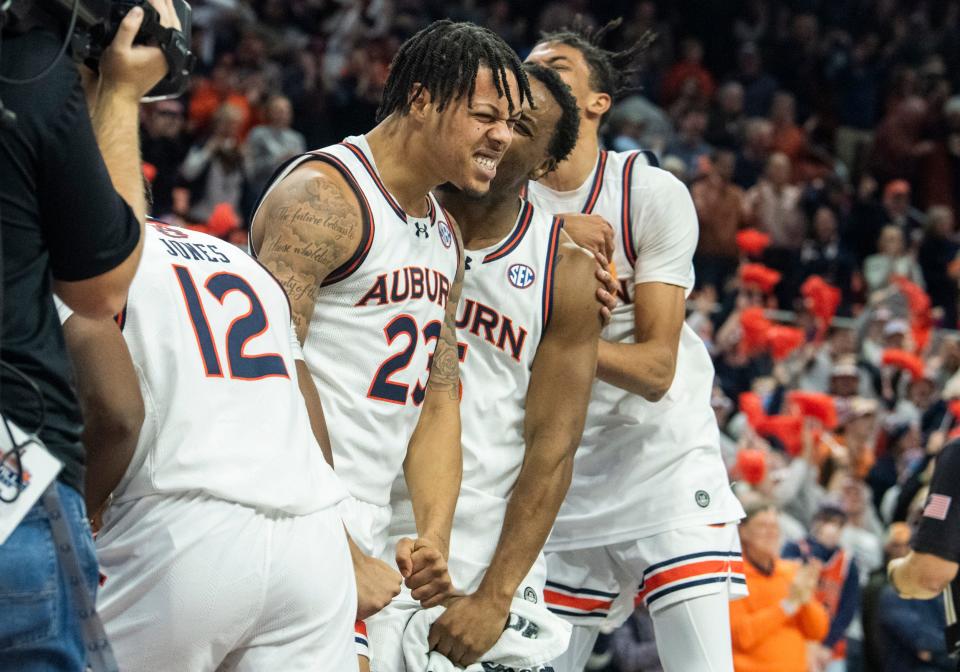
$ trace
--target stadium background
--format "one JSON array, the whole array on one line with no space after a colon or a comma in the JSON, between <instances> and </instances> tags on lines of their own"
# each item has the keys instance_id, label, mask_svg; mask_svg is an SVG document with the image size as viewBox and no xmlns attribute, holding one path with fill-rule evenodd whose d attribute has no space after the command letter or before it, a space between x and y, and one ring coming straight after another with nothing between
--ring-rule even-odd
<instances>
[{"instance_id":1,"label":"stadium background","mask_svg":"<svg viewBox=\"0 0 960 672\"><path fill-rule=\"evenodd\" d=\"M497 31L524 57L541 31L570 25L577 13L597 24L624 16L607 45L616 50L654 31L636 93L618 102L603 133L608 149L654 149L664 166L690 186L702 228L696 261L699 288L691 298L689 319L710 348L718 373L712 400L722 429L725 459L743 499L763 497L779 504L784 541L803 539L817 510L826 504L842 508L849 517L840 543L857 560L861 591L843 599L837 618L853 618L847 630L848 670L952 670L941 649L942 609L893 597L882 573L885 555L903 553L906 526L922 503L930 464L960 415L960 338L956 332L960 246L954 219L960 188L960 2L907 0L676 0L669 2L493 2L273 0L196 2L193 49L199 60L191 90L180 100L145 105L142 116L143 152L157 216L171 222L194 225L244 246L250 205L275 167L290 155L370 129L391 57L403 40L438 17L473 21ZM642 613L604 642L595 670L658 670L647 617Z\"/></svg>"}]
</instances>

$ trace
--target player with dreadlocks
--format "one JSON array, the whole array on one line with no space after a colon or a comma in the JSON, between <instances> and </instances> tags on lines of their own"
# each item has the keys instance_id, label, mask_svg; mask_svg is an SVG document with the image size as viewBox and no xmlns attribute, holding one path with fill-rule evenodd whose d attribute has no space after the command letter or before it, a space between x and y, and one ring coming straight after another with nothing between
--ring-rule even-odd
<instances>
[{"instance_id":1,"label":"player with dreadlocks","mask_svg":"<svg viewBox=\"0 0 960 672\"><path fill-rule=\"evenodd\" d=\"M595 298L594 260L575 245L555 218L532 207L519 196L526 181L542 176L564 160L576 142L579 116L575 99L556 73L541 66L526 64L536 108L525 104L511 145L488 192L480 197L445 184L436 192L442 205L456 217L463 234L467 264L457 324L461 343L463 478L452 530L449 565L454 584L466 594L448 603L443 615L419 613L418 604L403 595L369 621L373 672L399 672L426 668L414 659L431 649L462 668L481 660L485 669L515 669L510 660L525 660L524 668L539 669L566 648L569 626L547 611L542 600L546 566L541 551L567 488L593 382L600 325ZM415 529L408 500L401 496L392 500L391 540L404 537ZM502 637L518 602L541 636L534 639ZM416 646L405 633L413 616L436 619Z\"/></svg>"},{"instance_id":2,"label":"player with dreadlocks","mask_svg":"<svg viewBox=\"0 0 960 672\"><path fill-rule=\"evenodd\" d=\"M351 537L361 620L380 609L399 591L401 579L425 608L440 604L453 590L446 566L451 524L462 471L455 316L463 275L463 253L457 227L429 192L447 181L470 193L485 194L512 139L512 130L531 92L517 55L495 33L472 24L438 21L411 37L395 55L378 113L379 124L368 133L295 158L280 167L266 188L252 220L251 249L287 290L304 358L320 395L312 402L314 422L326 422L336 470L352 496L341 505L341 514ZM403 473L416 517L416 534L399 542L395 555L399 573L377 559L386 545L391 486ZM361 655L366 655L366 630L359 621L356 638Z\"/></svg>"},{"instance_id":3,"label":"player with dreadlocks","mask_svg":"<svg viewBox=\"0 0 960 672\"><path fill-rule=\"evenodd\" d=\"M745 592L736 522L744 515L731 490L720 453L718 429L710 403L714 367L703 343L685 323L685 299L693 284L692 256L699 236L696 215L687 187L657 165L652 152L606 152L599 147L598 131L614 100L628 91L647 40L618 53L602 47L604 40L619 24L619 19L593 32L582 25L543 37L527 59L556 70L576 95L582 118L578 143L567 162L528 187L532 204L553 213L573 212L596 213L614 224L613 265L619 280L621 301L599 343L597 375L581 445L576 453L573 480L546 548L548 573L545 596L551 609L575 625L568 652L554 664L558 672L581 672L602 626L622 623L639 603L645 604L652 614L661 662L667 672L733 671L727 604L731 596Z\"/></svg>"}]
</instances>

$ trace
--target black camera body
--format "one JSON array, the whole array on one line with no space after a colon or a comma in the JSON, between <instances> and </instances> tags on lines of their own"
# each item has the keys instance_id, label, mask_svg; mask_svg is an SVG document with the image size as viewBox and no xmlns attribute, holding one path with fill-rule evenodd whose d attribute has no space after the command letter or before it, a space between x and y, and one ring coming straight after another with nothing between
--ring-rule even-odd
<instances>
[{"instance_id":1,"label":"black camera body","mask_svg":"<svg viewBox=\"0 0 960 672\"><path fill-rule=\"evenodd\" d=\"M75 25L69 36L73 60L87 65L97 71L102 54L115 36L120 23L129 10L137 5L143 9L145 15L134 43L160 47L168 63L168 74L144 97L146 101L177 97L185 92L195 60L190 48L192 17L191 7L186 0L172 0L181 25L181 30L162 27L158 12L145 0L19 0L14 0L10 9L13 19L7 27L16 30L26 30L33 26L44 25L60 32L73 21Z\"/></svg>"}]
</instances>

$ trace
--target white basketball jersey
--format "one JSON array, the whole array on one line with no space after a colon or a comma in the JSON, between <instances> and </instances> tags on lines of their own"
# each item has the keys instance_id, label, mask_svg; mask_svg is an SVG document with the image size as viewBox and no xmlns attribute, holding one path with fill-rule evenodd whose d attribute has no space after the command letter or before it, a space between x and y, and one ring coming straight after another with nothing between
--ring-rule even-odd
<instances>
[{"instance_id":1,"label":"white basketball jersey","mask_svg":"<svg viewBox=\"0 0 960 672\"><path fill-rule=\"evenodd\" d=\"M509 497L521 469L525 449L524 422L527 392L536 351L548 323L553 301L553 271L561 230L553 218L524 201L512 232L490 248L466 251L466 268L457 322L461 367L462 394L461 403L463 474L452 531L449 568L457 589L475 590L496 549ZM415 533L410 502L399 483L395 495L391 537Z\"/></svg>"},{"instance_id":2,"label":"white basketball jersey","mask_svg":"<svg viewBox=\"0 0 960 672\"><path fill-rule=\"evenodd\" d=\"M198 491L232 502L304 515L335 504L347 493L325 460L311 429L307 409L298 385L295 362L300 353L285 292L268 271L241 250L215 237L155 222L147 222L141 263L129 292L126 309L117 317L137 372L145 408L145 417L133 460L114 496L119 502L151 495ZM69 309L60 312L64 322Z\"/></svg>"},{"instance_id":3,"label":"white basketball jersey","mask_svg":"<svg viewBox=\"0 0 960 672\"><path fill-rule=\"evenodd\" d=\"M309 161L321 161L339 171L359 201L364 227L363 240L355 255L326 279L318 297L303 349L306 361L318 387L333 448L335 469L354 497L379 506L389 505L391 484L401 471L409 439L416 425L427 382L430 359L439 338L449 291L459 266L460 250L446 215L432 195L428 196L428 215L420 219L407 214L384 186L364 136L348 137L342 143L300 156L279 172L265 194L295 168Z\"/></svg>"},{"instance_id":4,"label":"white basketball jersey","mask_svg":"<svg viewBox=\"0 0 960 672\"><path fill-rule=\"evenodd\" d=\"M714 372L712 362L701 339L685 323L681 332L674 381L663 399L655 403L598 380L594 386L585 429L576 457L572 483L547 546L551 551L584 548L652 535L668 529L732 521L742 517L742 510L731 490L719 448L719 432L710 401ZM634 343L634 291L636 283L661 282L684 287L688 294L694 283L692 257L698 234L696 214L686 187L669 173L649 164L646 152L601 152L593 175L576 191L559 193L535 182L528 185L529 198L534 205L551 213L576 212L595 213L605 218L614 228L616 248L612 259L620 285L620 301L601 337L610 342Z\"/></svg>"}]
</instances>

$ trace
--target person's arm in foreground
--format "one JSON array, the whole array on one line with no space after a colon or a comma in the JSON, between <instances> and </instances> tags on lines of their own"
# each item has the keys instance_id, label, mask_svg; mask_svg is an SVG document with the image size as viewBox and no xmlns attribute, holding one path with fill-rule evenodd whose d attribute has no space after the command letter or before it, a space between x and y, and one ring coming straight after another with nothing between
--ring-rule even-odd
<instances>
[{"instance_id":1,"label":"person's arm in foreground","mask_svg":"<svg viewBox=\"0 0 960 672\"><path fill-rule=\"evenodd\" d=\"M432 359L425 397L417 424L408 444L407 454L403 464L404 474L412 502L418 539L403 538L397 543L396 554L397 565L413 598L425 608L440 605L452 593L453 587L447 568L449 542L456 502L459 495L462 472L461 430L459 398L459 358L455 322L463 282L464 262L462 258L448 295L441 332ZM463 249L458 228L453 226L459 247Z\"/></svg>"},{"instance_id":2,"label":"person's arm in foreground","mask_svg":"<svg viewBox=\"0 0 960 672\"><path fill-rule=\"evenodd\" d=\"M508 504L500 537L493 557L476 592L454 602L432 626L429 638L430 646L458 665L466 667L490 649L503 632L516 590L533 565L546 541L571 480L575 452L582 434L595 370L600 324L595 296L598 284L594 279L594 260L571 241L562 245L557 263L554 310L548 328L537 349L526 399L524 460Z\"/></svg>"}]
</instances>

